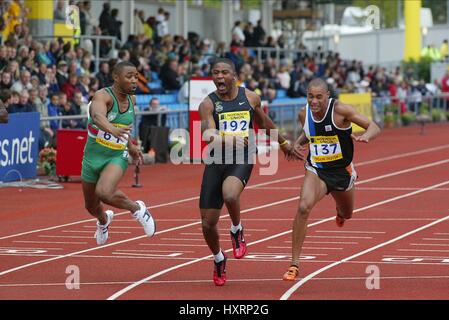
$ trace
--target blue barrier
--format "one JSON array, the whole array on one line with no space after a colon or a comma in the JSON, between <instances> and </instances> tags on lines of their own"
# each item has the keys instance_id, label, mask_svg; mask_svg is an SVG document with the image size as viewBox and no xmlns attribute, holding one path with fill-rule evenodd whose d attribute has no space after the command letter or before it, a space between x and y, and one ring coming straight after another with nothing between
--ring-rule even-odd
<instances>
[{"instance_id":1,"label":"blue barrier","mask_svg":"<svg viewBox=\"0 0 449 320\"><path fill-rule=\"evenodd\" d=\"M36 166L38 159L38 145L40 133L40 114L36 112L31 113L9 114L9 123L0 125L0 182L6 182L20 180L23 178L34 178L36 175Z\"/></svg>"}]
</instances>

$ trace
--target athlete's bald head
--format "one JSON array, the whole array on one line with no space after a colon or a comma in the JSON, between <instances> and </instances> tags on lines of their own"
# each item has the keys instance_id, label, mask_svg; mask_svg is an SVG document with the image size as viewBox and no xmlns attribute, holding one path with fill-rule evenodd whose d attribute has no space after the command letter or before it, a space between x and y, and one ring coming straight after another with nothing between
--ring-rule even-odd
<instances>
[{"instance_id":1,"label":"athlete's bald head","mask_svg":"<svg viewBox=\"0 0 449 320\"><path fill-rule=\"evenodd\" d=\"M311 80L308 86L308 90L313 87L314 88L321 88L325 90L326 92L330 90L329 89L328 85L323 79L319 78L313 78L315 79Z\"/></svg>"}]
</instances>

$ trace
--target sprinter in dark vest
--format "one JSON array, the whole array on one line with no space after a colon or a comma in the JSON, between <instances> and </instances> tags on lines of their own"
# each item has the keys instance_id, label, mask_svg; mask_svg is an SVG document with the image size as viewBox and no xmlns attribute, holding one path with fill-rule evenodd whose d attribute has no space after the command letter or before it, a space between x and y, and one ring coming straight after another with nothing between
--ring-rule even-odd
<instances>
[{"instance_id":1,"label":"sprinter in dark vest","mask_svg":"<svg viewBox=\"0 0 449 320\"><path fill-rule=\"evenodd\" d=\"M309 144L309 152L305 166L306 171L304 181L301 190L299 207L293 224L292 241L292 257L290 269L283 275L283 280L294 281L298 275L299 257L306 233L307 227L307 220L311 210L325 195L331 194L335 201L337 213L336 220L337 226L342 227L345 221L352 217L354 201L354 185L357 175L353 163L353 140L366 143L376 137L380 132L379 127L365 116L357 112L352 106L344 104L330 97L327 82L317 77L309 83L307 94L307 106L299 112L299 120L302 125L303 130L293 147L300 149L304 144ZM361 135L356 136L352 134L352 122L367 130Z\"/></svg>"},{"instance_id":2,"label":"sprinter in dark vest","mask_svg":"<svg viewBox=\"0 0 449 320\"><path fill-rule=\"evenodd\" d=\"M240 219L240 195L249 180L253 166L253 157L256 152L255 141L251 128L255 119L260 128L270 131L276 128L272 121L262 110L260 97L255 93L240 87L236 87L236 72L234 64L229 59L218 59L211 65L211 73L217 90L205 98L199 107L203 137L208 136L209 148L213 150L209 153L216 161L212 163L205 159L206 165L201 186L200 205L203 235L214 256L214 270L213 279L216 286L224 285L226 278L226 255L220 248L217 226L223 202L228 210L232 221L231 232L230 230L234 257L241 260L246 252L246 244ZM284 137L278 136L279 145L287 158L299 159L302 155L295 150ZM221 156L216 154L222 152Z\"/></svg>"}]
</instances>

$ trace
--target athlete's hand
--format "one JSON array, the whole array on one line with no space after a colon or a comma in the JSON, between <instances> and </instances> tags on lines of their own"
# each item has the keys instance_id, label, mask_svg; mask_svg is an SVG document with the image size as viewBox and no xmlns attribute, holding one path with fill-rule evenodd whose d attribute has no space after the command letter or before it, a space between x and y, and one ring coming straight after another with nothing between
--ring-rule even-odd
<instances>
[{"instance_id":1,"label":"athlete's hand","mask_svg":"<svg viewBox=\"0 0 449 320\"><path fill-rule=\"evenodd\" d=\"M281 146L280 147L284 154L286 159L290 161L291 160L304 160L304 154L300 151L303 151L294 147L289 143L288 143Z\"/></svg>"},{"instance_id":2,"label":"athlete's hand","mask_svg":"<svg viewBox=\"0 0 449 320\"><path fill-rule=\"evenodd\" d=\"M351 134L352 139L358 142L368 143L370 139L366 134L366 133L361 135L357 135Z\"/></svg>"},{"instance_id":3,"label":"athlete's hand","mask_svg":"<svg viewBox=\"0 0 449 320\"><path fill-rule=\"evenodd\" d=\"M136 146L134 144L130 144L132 145L128 147L129 156L130 154L132 158L134 163L134 164L139 165L143 164L144 160L142 151Z\"/></svg>"},{"instance_id":4,"label":"athlete's hand","mask_svg":"<svg viewBox=\"0 0 449 320\"><path fill-rule=\"evenodd\" d=\"M115 137L121 139L119 140L127 141L130 135L131 131L132 125L130 125L126 127L119 127L121 128L115 127L113 127L110 131L111 134Z\"/></svg>"},{"instance_id":5,"label":"athlete's hand","mask_svg":"<svg viewBox=\"0 0 449 320\"><path fill-rule=\"evenodd\" d=\"M293 147L294 154L298 160L304 161L306 158L306 153L305 155L306 149L306 148L302 146L298 143L295 143Z\"/></svg>"}]
</instances>

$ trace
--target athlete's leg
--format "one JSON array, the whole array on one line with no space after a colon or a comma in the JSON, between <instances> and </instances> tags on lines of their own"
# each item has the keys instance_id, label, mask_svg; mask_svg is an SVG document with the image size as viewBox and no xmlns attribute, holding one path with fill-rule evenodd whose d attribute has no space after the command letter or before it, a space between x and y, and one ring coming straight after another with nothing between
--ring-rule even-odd
<instances>
[{"instance_id":1,"label":"athlete's leg","mask_svg":"<svg viewBox=\"0 0 449 320\"><path fill-rule=\"evenodd\" d=\"M352 216L354 205L354 194L355 187L352 187L350 190L346 191L335 191L331 192L332 197L335 199L337 211L337 215L341 218L348 219L350 219Z\"/></svg>"},{"instance_id":2,"label":"athlete's leg","mask_svg":"<svg viewBox=\"0 0 449 320\"><path fill-rule=\"evenodd\" d=\"M217 225L219 220L220 214L221 209L200 209L202 222L202 230L204 238L208 246L213 254L216 255L220 252L219 235Z\"/></svg>"},{"instance_id":3,"label":"athlete's leg","mask_svg":"<svg viewBox=\"0 0 449 320\"><path fill-rule=\"evenodd\" d=\"M95 192L96 187L96 183L90 183L82 180L82 186L84 197L85 207L89 213L93 216L98 219L99 223L103 225L107 222L106 214L101 203L100 199Z\"/></svg>"},{"instance_id":4,"label":"athlete's leg","mask_svg":"<svg viewBox=\"0 0 449 320\"><path fill-rule=\"evenodd\" d=\"M229 176L223 181L222 191L224 202L228 210L233 225L236 226L240 224L240 195L244 188L242 181L238 178L234 176Z\"/></svg>"},{"instance_id":5,"label":"athlete's leg","mask_svg":"<svg viewBox=\"0 0 449 320\"><path fill-rule=\"evenodd\" d=\"M293 225L292 238L292 254L291 265L299 266L299 260L300 254L307 231L307 221L310 213L315 204L325 196L327 192L326 184L314 173L306 170L304 181L301 189L299 205Z\"/></svg>"},{"instance_id":6,"label":"athlete's leg","mask_svg":"<svg viewBox=\"0 0 449 320\"><path fill-rule=\"evenodd\" d=\"M117 189L118 184L122 178L124 174L124 170L120 166L116 164L108 164L104 169L101 174L96 186L95 192L101 201L116 208L128 210L133 213L140 210L140 206L134 201L128 198L124 193Z\"/></svg>"}]
</instances>

